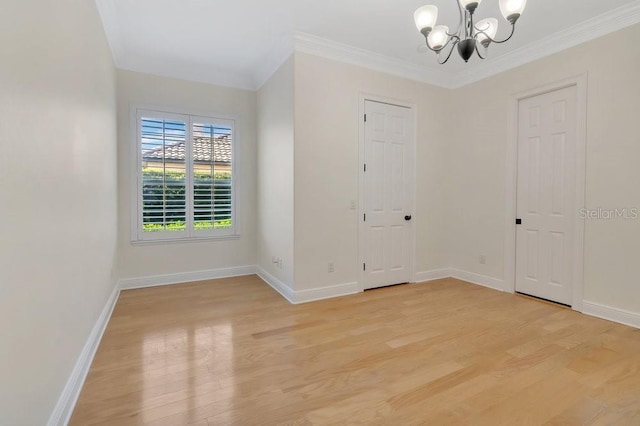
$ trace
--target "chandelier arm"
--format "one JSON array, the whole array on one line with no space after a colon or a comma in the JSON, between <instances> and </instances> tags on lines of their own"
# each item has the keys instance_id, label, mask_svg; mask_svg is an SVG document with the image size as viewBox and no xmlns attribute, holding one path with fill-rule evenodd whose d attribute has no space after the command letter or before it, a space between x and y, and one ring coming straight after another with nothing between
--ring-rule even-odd
<instances>
[{"instance_id":1,"label":"chandelier arm","mask_svg":"<svg viewBox=\"0 0 640 426\"><path fill-rule=\"evenodd\" d=\"M456 35L452 35L449 39L440 49L436 49L432 47L429 43L428 38L426 38L426 44L429 50L430 50L436 53L440 53L443 50L455 39L455 43L459 42L459 37Z\"/></svg>"},{"instance_id":2,"label":"chandelier arm","mask_svg":"<svg viewBox=\"0 0 640 426\"><path fill-rule=\"evenodd\" d=\"M482 55L478 46L478 44L477 42L475 48L476 52L480 58L484 60L485 59L487 59L485 58L487 57ZM485 51L486 53L486 48Z\"/></svg>"},{"instance_id":3,"label":"chandelier arm","mask_svg":"<svg viewBox=\"0 0 640 426\"><path fill-rule=\"evenodd\" d=\"M448 41L438 50L437 51L438 53L442 51L447 48L447 46L453 42L454 44L454 45L458 43L459 39L460 38L456 35L452 35L454 36L450 36Z\"/></svg>"},{"instance_id":4,"label":"chandelier arm","mask_svg":"<svg viewBox=\"0 0 640 426\"><path fill-rule=\"evenodd\" d=\"M459 35L463 25L464 20L462 7L459 2L459 0L454 0L457 6L459 13L459 22L457 30L453 33L451 34L447 33L447 35L451 36L451 37Z\"/></svg>"},{"instance_id":5,"label":"chandelier arm","mask_svg":"<svg viewBox=\"0 0 640 426\"><path fill-rule=\"evenodd\" d=\"M444 60L445 61L440 61L439 56L438 54L438 64L442 65L446 63L450 58L452 55L453 51L454 51L456 46L459 42L460 38L456 37L456 41L451 45L451 50L450 48L449 52Z\"/></svg>"},{"instance_id":6,"label":"chandelier arm","mask_svg":"<svg viewBox=\"0 0 640 426\"><path fill-rule=\"evenodd\" d=\"M429 43L428 38L425 38L426 45L428 49L436 53L439 53L441 49L440 50L436 49L433 48Z\"/></svg>"},{"instance_id":7,"label":"chandelier arm","mask_svg":"<svg viewBox=\"0 0 640 426\"><path fill-rule=\"evenodd\" d=\"M513 23L511 32L507 38L503 40L496 40L489 36L486 32L482 30L478 30L476 34L473 37L477 39L478 34L483 34L486 38L488 40L493 43L500 44L504 43L508 41L513 37L515 30L515 23Z\"/></svg>"}]
</instances>

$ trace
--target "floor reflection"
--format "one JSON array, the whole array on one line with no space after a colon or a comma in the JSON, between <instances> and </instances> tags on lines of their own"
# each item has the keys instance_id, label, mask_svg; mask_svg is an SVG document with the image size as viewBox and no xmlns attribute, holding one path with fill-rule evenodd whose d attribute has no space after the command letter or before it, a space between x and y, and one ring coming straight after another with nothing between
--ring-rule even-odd
<instances>
[{"instance_id":1,"label":"floor reflection","mask_svg":"<svg viewBox=\"0 0 640 426\"><path fill-rule=\"evenodd\" d=\"M186 423L199 416L199 411L215 403L218 412L230 412L235 392L233 328L230 322L214 325L196 325L186 328L176 328L149 333L144 336L141 346L142 366L142 416L140 420L144 423L153 422L170 415L178 423Z\"/></svg>"}]
</instances>

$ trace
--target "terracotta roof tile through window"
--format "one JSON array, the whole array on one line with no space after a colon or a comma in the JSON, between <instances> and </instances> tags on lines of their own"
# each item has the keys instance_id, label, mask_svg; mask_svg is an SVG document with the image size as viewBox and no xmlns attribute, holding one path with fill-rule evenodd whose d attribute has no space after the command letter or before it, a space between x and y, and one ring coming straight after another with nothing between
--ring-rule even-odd
<instances>
[{"instance_id":1,"label":"terracotta roof tile through window","mask_svg":"<svg viewBox=\"0 0 640 426\"><path fill-rule=\"evenodd\" d=\"M163 147L158 147L144 153L143 160L147 161L160 160L164 158L167 160L185 160L185 141L181 141L165 145L163 154ZM222 163L227 164L231 163L232 155L231 137L228 135L224 135L215 138L213 145L213 159L214 163ZM212 148L211 139L207 137L195 137L193 146L195 162L211 163L212 159Z\"/></svg>"}]
</instances>

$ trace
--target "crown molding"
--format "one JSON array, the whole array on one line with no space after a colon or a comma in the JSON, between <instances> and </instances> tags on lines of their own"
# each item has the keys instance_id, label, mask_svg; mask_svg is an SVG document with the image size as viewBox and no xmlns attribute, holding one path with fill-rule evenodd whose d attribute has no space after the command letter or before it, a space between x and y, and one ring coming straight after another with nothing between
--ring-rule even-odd
<instances>
[{"instance_id":1,"label":"crown molding","mask_svg":"<svg viewBox=\"0 0 640 426\"><path fill-rule=\"evenodd\" d=\"M294 48L296 52L301 52L363 67L369 69L400 77L441 87L451 87L451 74L443 70L424 67L419 65L348 45L297 31L294 35Z\"/></svg>"},{"instance_id":2,"label":"crown molding","mask_svg":"<svg viewBox=\"0 0 640 426\"><path fill-rule=\"evenodd\" d=\"M548 56L625 28L640 22L640 2L620 7L564 30L558 32L493 59L489 59L477 66L455 74L451 88L459 88Z\"/></svg>"},{"instance_id":3,"label":"crown molding","mask_svg":"<svg viewBox=\"0 0 640 426\"><path fill-rule=\"evenodd\" d=\"M256 71L253 77L253 82L254 90L259 90L291 56L294 52L294 42L293 37L289 34L285 34L272 50L260 63L256 68Z\"/></svg>"}]
</instances>

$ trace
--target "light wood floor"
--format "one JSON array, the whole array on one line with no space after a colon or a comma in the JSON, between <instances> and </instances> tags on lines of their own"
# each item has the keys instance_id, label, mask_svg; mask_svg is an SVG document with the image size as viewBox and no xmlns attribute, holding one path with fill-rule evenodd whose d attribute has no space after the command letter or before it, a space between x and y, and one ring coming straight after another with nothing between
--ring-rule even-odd
<instances>
[{"instance_id":1,"label":"light wood floor","mask_svg":"<svg viewBox=\"0 0 640 426\"><path fill-rule=\"evenodd\" d=\"M565 425L640 425L640 330L578 314L571 310L449 279L436 282L387 288L347 297L297 306L289 304L255 276L122 292L79 399L71 425L105 424L202 425L412 424Z\"/></svg>"}]
</instances>

